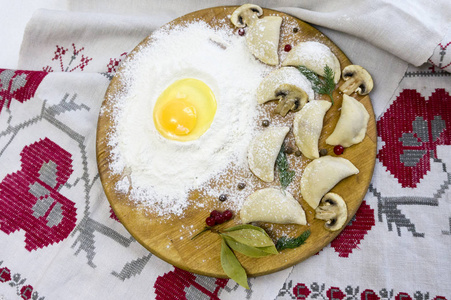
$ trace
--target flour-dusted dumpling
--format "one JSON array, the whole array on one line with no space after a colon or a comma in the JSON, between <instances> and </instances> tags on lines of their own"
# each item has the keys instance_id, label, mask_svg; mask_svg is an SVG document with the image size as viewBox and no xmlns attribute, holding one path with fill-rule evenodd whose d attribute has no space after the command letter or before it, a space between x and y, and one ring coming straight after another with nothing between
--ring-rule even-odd
<instances>
[{"instance_id":1,"label":"flour-dusted dumpling","mask_svg":"<svg viewBox=\"0 0 451 300\"><path fill-rule=\"evenodd\" d=\"M305 91L309 99L314 99L314 93L311 82L296 68L292 67L282 67L271 72L262 80L257 90L257 102L260 104L273 100L278 99L278 95L276 95L276 91L283 85L292 85L297 87Z\"/></svg>"},{"instance_id":2,"label":"flour-dusted dumpling","mask_svg":"<svg viewBox=\"0 0 451 300\"><path fill-rule=\"evenodd\" d=\"M348 160L344 158L328 156L324 156L310 162L305 169L301 179L301 194L305 201L315 210L320 202L322 197L338 183L343 179L349 176L359 173L359 170Z\"/></svg>"},{"instance_id":3,"label":"flour-dusted dumpling","mask_svg":"<svg viewBox=\"0 0 451 300\"><path fill-rule=\"evenodd\" d=\"M343 100L340 117L334 130L330 136L326 139L326 143L330 145L341 145L344 147L348 147L361 142L365 138L369 118L369 114L364 105L354 98L343 93Z\"/></svg>"},{"instance_id":4,"label":"flour-dusted dumpling","mask_svg":"<svg viewBox=\"0 0 451 300\"><path fill-rule=\"evenodd\" d=\"M281 22L282 24L282 18L277 16L268 16L263 18L258 19L249 26L246 33L246 42L251 53L261 61L269 65L277 65L279 62L278 50Z\"/></svg>"},{"instance_id":5,"label":"flour-dusted dumpling","mask_svg":"<svg viewBox=\"0 0 451 300\"><path fill-rule=\"evenodd\" d=\"M282 224L293 224L306 225L306 218L305 213L301 205L293 197L290 193L274 188L267 188L258 190L249 196L245 201L240 211L240 218L243 223L256 222L266 222Z\"/></svg>"},{"instance_id":6,"label":"flour-dusted dumpling","mask_svg":"<svg viewBox=\"0 0 451 300\"><path fill-rule=\"evenodd\" d=\"M341 69L339 60L337 58L327 46L321 43L312 41L308 41L306 42L302 42L293 47L286 57L282 62L282 66L304 66L309 69L321 76L324 76L324 69L326 65L330 67L334 72L334 81L336 84L340 80L341 74Z\"/></svg>"},{"instance_id":7,"label":"flour-dusted dumpling","mask_svg":"<svg viewBox=\"0 0 451 300\"><path fill-rule=\"evenodd\" d=\"M323 120L326 113L331 106L331 102L323 100L314 100L309 102L298 112L295 115L293 123L293 132L297 146L304 156L310 159L314 159L319 157L318 143L323 126Z\"/></svg>"},{"instance_id":8,"label":"flour-dusted dumpling","mask_svg":"<svg viewBox=\"0 0 451 300\"><path fill-rule=\"evenodd\" d=\"M272 182L274 179L274 168L276 160L282 144L289 130L289 127L270 127L262 132L251 141L248 151L248 161L250 170L260 179L266 182Z\"/></svg>"}]
</instances>

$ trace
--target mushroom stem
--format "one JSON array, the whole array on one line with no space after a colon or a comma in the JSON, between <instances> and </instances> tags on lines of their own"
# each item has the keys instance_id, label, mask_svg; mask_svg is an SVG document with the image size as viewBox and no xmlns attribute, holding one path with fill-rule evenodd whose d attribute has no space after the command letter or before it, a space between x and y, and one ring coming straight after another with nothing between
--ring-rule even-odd
<instances>
[{"instance_id":1,"label":"mushroom stem","mask_svg":"<svg viewBox=\"0 0 451 300\"><path fill-rule=\"evenodd\" d=\"M315 216L317 219L326 220L326 221L332 219L336 217L336 213L335 211L325 210L320 207L318 207L316 212L316 216Z\"/></svg>"},{"instance_id":2,"label":"mushroom stem","mask_svg":"<svg viewBox=\"0 0 451 300\"><path fill-rule=\"evenodd\" d=\"M345 94L350 95L354 92L355 92L358 87L362 84L362 81L354 78L351 78L347 80L339 87L339 90L343 92Z\"/></svg>"}]
</instances>

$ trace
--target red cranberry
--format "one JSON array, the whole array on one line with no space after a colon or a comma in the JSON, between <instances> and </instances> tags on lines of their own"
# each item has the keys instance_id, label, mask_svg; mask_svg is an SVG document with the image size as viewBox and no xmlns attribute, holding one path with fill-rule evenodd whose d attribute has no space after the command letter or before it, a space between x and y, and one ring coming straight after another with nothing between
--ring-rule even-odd
<instances>
[{"instance_id":1,"label":"red cranberry","mask_svg":"<svg viewBox=\"0 0 451 300\"><path fill-rule=\"evenodd\" d=\"M230 220L233 216L233 213L229 210L227 210L223 212L223 216L226 221Z\"/></svg>"},{"instance_id":2,"label":"red cranberry","mask_svg":"<svg viewBox=\"0 0 451 300\"><path fill-rule=\"evenodd\" d=\"M217 223L215 223L215 218L210 216L211 217L207 217L205 221L206 221L207 226L213 226Z\"/></svg>"},{"instance_id":3,"label":"red cranberry","mask_svg":"<svg viewBox=\"0 0 451 300\"><path fill-rule=\"evenodd\" d=\"M210 217L216 218L214 217L219 216L222 214L218 211L216 210L214 210L210 213Z\"/></svg>"},{"instance_id":4,"label":"red cranberry","mask_svg":"<svg viewBox=\"0 0 451 300\"><path fill-rule=\"evenodd\" d=\"M221 213L220 215L214 217L214 220L216 224L221 224L225 222L225 218L224 217Z\"/></svg>"},{"instance_id":5,"label":"red cranberry","mask_svg":"<svg viewBox=\"0 0 451 300\"><path fill-rule=\"evenodd\" d=\"M340 145L336 145L334 148L334 153L337 155L341 155L344 151L344 147Z\"/></svg>"},{"instance_id":6,"label":"red cranberry","mask_svg":"<svg viewBox=\"0 0 451 300\"><path fill-rule=\"evenodd\" d=\"M238 34L241 36L244 36L245 34L245 30L242 28L238 30Z\"/></svg>"},{"instance_id":7,"label":"red cranberry","mask_svg":"<svg viewBox=\"0 0 451 300\"><path fill-rule=\"evenodd\" d=\"M292 47L290 44L286 44L284 47L284 51L287 52L291 51Z\"/></svg>"}]
</instances>

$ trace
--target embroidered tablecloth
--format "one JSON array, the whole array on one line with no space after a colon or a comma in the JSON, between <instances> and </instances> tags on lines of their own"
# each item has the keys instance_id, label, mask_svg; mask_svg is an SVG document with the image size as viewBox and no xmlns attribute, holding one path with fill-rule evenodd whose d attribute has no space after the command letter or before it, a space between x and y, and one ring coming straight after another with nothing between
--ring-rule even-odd
<instances>
[{"instance_id":1,"label":"embroidered tablecloth","mask_svg":"<svg viewBox=\"0 0 451 300\"><path fill-rule=\"evenodd\" d=\"M250 290L246 290L231 280L205 277L176 268L154 256L135 241L115 217L104 194L99 178L95 154L96 126L100 105L107 87L119 64L136 44L153 30L172 18L206 5L201 1L186 11L182 8L170 14L176 4L161 5L166 14L136 14L138 7L123 9L122 16L116 2L106 12L98 12L96 4L72 4L72 12L38 11L28 24L23 41L18 69L0 69L0 299L325 299L451 299L451 172L451 74L447 72L451 64L451 35L444 24L451 20L441 17L442 35L422 63L414 48L392 53L393 45L383 48L371 38L365 39L351 30L347 32L321 18L321 13L334 13L333 6L330 11L321 11L317 7L280 3L281 9L314 23L317 16L319 27L339 45L353 62L363 65L373 74L377 87L371 95L377 119L378 149L375 171L369 190L355 217L335 240L316 255L293 267L270 275L249 279Z\"/></svg>"}]
</instances>

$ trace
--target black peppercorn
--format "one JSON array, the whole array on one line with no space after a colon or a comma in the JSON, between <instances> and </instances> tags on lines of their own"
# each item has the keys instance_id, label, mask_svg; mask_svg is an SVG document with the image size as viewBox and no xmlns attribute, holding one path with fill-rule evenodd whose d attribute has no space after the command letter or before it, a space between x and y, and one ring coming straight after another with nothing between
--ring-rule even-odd
<instances>
[{"instance_id":1,"label":"black peppercorn","mask_svg":"<svg viewBox=\"0 0 451 300\"><path fill-rule=\"evenodd\" d=\"M268 121L270 120L263 120L262 122L262 126L267 127L268 127L270 122Z\"/></svg>"},{"instance_id":2,"label":"black peppercorn","mask_svg":"<svg viewBox=\"0 0 451 300\"><path fill-rule=\"evenodd\" d=\"M222 202L226 201L227 199L227 195L226 194L222 194L219 196L219 200Z\"/></svg>"},{"instance_id":3,"label":"black peppercorn","mask_svg":"<svg viewBox=\"0 0 451 300\"><path fill-rule=\"evenodd\" d=\"M301 156L302 152L301 154L301 151L297 150L295 153L296 156Z\"/></svg>"},{"instance_id":4,"label":"black peppercorn","mask_svg":"<svg viewBox=\"0 0 451 300\"><path fill-rule=\"evenodd\" d=\"M239 183L238 185L238 189L240 189L241 190L245 188L246 184L244 183Z\"/></svg>"},{"instance_id":5,"label":"black peppercorn","mask_svg":"<svg viewBox=\"0 0 451 300\"><path fill-rule=\"evenodd\" d=\"M319 153L321 155L319 156L324 156L328 154L328 153L327 149L321 149Z\"/></svg>"},{"instance_id":6,"label":"black peppercorn","mask_svg":"<svg viewBox=\"0 0 451 300\"><path fill-rule=\"evenodd\" d=\"M299 29L295 27L294 29L293 27L293 33L297 33L299 30Z\"/></svg>"}]
</instances>

